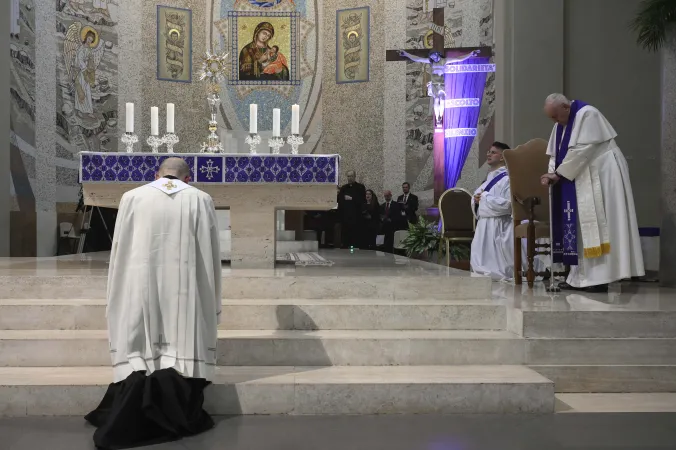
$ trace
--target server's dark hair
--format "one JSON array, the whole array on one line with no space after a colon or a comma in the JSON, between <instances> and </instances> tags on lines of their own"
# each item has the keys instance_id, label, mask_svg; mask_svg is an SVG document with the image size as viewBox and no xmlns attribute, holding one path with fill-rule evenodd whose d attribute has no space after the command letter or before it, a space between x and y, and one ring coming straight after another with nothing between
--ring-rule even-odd
<instances>
[{"instance_id":1,"label":"server's dark hair","mask_svg":"<svg viewBox=\"0 0 676 450\"><path fill-rule=\"evenodd\" d=\"M510 149L510 146L504 143L497 141L495 141L492 145L492 147L495 147L504 151Z\"/></svg>"}]
</instances>

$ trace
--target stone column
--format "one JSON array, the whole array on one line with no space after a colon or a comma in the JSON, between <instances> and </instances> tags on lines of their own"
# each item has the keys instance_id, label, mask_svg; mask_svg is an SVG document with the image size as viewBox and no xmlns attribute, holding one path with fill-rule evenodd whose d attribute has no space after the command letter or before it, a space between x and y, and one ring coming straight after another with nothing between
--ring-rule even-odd
<instances>
[{"instance_id":1,"label":"stone column","mask_svg":"<svg viewBox=\"0 0 676 450\"><path fill-rule=\"evenodd\" d=\"M6 18L10 17L10 1L0 2L0 17L4 18L0 23L0 48L6 49L2 54L6 55L0 61L0 135L5 136L0 147L0 179L5 180L4 187L0 187L0 257L10 257L10 251L9 241L10 233L10 143L9 139L10 125L10 52L6 51L9 47L10 27L10 21Z\"/></svg>"},{"instance_id":2,"label":"stone column","mask_svg":"<svg viewBox=\"0 0 676 450\"><path fill-rule=\"evenodd\" d=\"M56 100L55 63L57 56L57 47L54 40L55 20L54 4L49 2L34 2L35 12L35 69L36 89L35 96L36 164L35 171L36 181L34 187L36 206L36 226L37 240L36 253L38 257L55 255L57 248L58 227L56 209L56 193L57 189L56 174L56 131L55 110Z\"/></svg>"},{"instance_id":3,"label":"stone column","mask_svg":"<svg viewBox=\"0 0 676 450\"><path fill-rule=\"evenodd\" d=\"M676 83L676 26L672 26L662 50L662 96L661 171L661 207L662 211L660 245L660 282L662 286L676 287Z\"/></svg>"}]
</instances>

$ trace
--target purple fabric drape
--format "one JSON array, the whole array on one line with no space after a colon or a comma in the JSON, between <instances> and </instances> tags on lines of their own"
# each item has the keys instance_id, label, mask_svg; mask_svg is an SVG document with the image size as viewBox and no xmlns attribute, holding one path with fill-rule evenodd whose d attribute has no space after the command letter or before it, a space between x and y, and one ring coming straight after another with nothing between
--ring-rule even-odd
<instances>
[{"instance_id":1,"label":"purple fabric drape","mask_svg":"<svg viewBox=\"0 0 676 450\"><path fill-rule=\"evenodd\" d=\"M446 100L459 99L480 99L478 106L450 107L444 107L444 124L445 132L454 129L476 129L478 124L487 75L487 72L471 72L467 73L444 74ZM444 137L445 183L445 189L455 187L460 177L461 172L471 148L475 135L470 136ZM476 64L489 64L489 58L479 57L466 60L457 64L461 65Z\"/></svg>"}]
</instances>

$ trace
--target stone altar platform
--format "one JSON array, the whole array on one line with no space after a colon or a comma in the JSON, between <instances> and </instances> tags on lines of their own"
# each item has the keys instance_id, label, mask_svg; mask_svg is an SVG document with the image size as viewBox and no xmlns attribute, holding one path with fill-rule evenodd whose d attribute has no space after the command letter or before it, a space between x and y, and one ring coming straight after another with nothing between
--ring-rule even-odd
<instances>
[{"instance_id":1,"label":"stone altar platform","mask_svg":"<svg viewBox=\"0 0 676 450\"><path fill-rule=\"evenodd\" d=\"M230 237L231 247L228 256L233 267L248 268L274 268L276 252L276 210L328 210L336 205L336 188L339 178L339 155L250 155L246 154L218 155L194 154L103 153L83 152L80 156L79 171L86 205L102 207L117 208L121 197L125 192L154 180L157 169L163 160L170 156L182 157L191 169L193 184L211 195L217 209L230 209Z\"/></svg>"},{"instance_id":2,"label":"stone altar platform","mask_svg":"<svg viewBox=\"0 0 676 450\"><path fill-rule=\"evenodd\" d=\"M676 292L643 285L618 285L607 295L547 295L541 285L532 292L439 266L379 252L322 251L321 256L334 262L333 267L280 265L275 269L240 269L223 266L223 320L219 332L217 379L206 395L208 411L218 414L344 414L433 413L553 413L556 395L563 402L571 393L646 392L676 392ZM107 253L53 258L25 258L0 260L0 415L81 415L96 407L111 377L105 318Z\"/></svg>"}]
</instances>

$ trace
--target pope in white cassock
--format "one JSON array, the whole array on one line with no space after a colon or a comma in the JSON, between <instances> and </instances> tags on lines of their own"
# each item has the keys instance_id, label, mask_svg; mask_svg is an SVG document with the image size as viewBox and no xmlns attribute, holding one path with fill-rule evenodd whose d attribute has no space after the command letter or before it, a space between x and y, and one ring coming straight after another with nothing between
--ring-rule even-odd
<instances>
[{"instance_id":1,"label":"pope in white cassock","mask_svg":"<svg viewBox=\"0 0 676 450\"><path fill-rule=\"evenodd\" d=\"M168 158L161 164L156 181L125 193L120 202L110 260L107 294L107 316L111 353L115 382L123 380L135 371L146 371L147 375L157 370L172 368L185 377L212 379L216 363L217 326L220 320L221 306L221 266L217 220L213 201L209 195L189 185L190 171L184 160L179 158Z\"/></svg>"},{"instance_id":2,"label":"pope in white cassock","mask_svg":"<svg viewBox=\"0 0 676 450\"><path fill-rule=\"evenodd\" d=\"M545 112L556 124L551 135L547 153L550 157L549 173L542 175L541 183L553 185L552 216L554 262L572 266L566 283L559 285L564 289L582 289L599 292L607 291L607 285L614 281L645 275L634 203L627 162L614 140L617 134L605 117L597 109L578 100L571 101L561 94L551 94L545 102Z\"/></svg>"},{"instance_id":3,"label":"pope in white cassock","mask_svg":"<svg viewBox=\"0 0 676 450\"><path fill-rule=\"evenodd\" d=\"M496 141L487 153L487 164L490 169L485 182L476 190L472 199L472 204L478 219L474 238L471 247L471 268L474 273L488 276L498 281L506 281L514 278L514 250L513 227L510 186L504 159L503 151L509 149L507 145Z\"/></svg>"}]
</instances>

